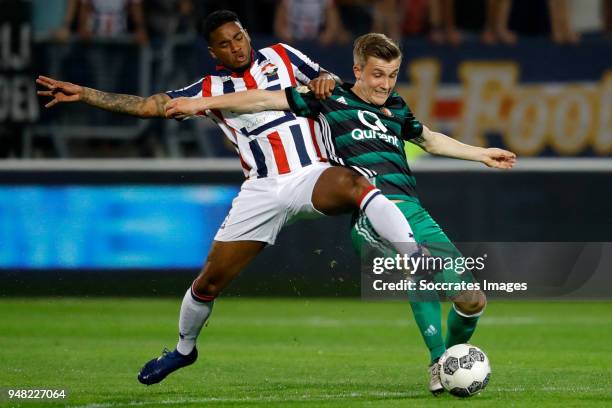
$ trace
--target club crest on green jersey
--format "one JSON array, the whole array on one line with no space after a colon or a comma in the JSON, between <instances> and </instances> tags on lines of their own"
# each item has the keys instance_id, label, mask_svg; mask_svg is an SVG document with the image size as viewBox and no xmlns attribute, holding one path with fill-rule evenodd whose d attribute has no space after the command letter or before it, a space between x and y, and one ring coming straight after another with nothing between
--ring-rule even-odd
<instances>
[{"instance_id":1,"label":"club crest on green jersey","mask_svg":"<svg viewBox=\"0 0 612 408\"><path fill-rule=\"evenodd\" d=\"M388 108L383 106L383 107L380 108L381 113L388 117L392 117L394 116L392 112Z\"/></svg>"}]
</instances>

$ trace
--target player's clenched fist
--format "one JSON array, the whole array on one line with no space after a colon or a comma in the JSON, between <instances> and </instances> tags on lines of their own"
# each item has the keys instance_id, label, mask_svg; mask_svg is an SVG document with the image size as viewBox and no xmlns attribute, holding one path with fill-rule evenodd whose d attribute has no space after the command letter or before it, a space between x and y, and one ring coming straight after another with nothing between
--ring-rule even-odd
<instances>
[{"instance_id":1,"label":"player's clenched fist","mask_svg":"<svg viewBox=\"0 0 612 408\"><path fill-rule=\"evenodd\" d=\"M330 74L326 74L314 79L309 82L308 87L314 94L318 99L325 99L331 96L336 85L336 82Z\"/></svg>"},{"instance_id":2,"label":"player's clenched fist","mask_svg":"<svg viewBox=\"0 0 612 408\"><path fill-rule=\"evenodd\" d=\"M168 118L181 119L198 114L200 112L206 109L205 106L205 98L192 98L180 97L171 100L166 103L165 108L165 116Z\"/></svg>"},{"instance_id":3,"label":"player's clenched fist","mask_svg":"<svg viewBox=\"0 0 612 408\"><path fill-rule=\"evenodd\" d=\"M36 83L46 88L48 90L37 91L38 96L46 96L54 98L44 106L49 108L60 102L75 102L80 100L83 91L83 87L67 82L60 81L44 76L40 76L36 79Z\"/></svg>"}]
</instances>

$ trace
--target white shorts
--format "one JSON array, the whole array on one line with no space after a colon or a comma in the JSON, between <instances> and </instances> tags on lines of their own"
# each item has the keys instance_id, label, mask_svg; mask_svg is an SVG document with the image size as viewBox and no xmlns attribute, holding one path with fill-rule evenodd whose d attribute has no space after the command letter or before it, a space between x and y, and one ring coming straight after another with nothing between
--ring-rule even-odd
<instances>
[{"instance_id":1,"label":"white shorts","mask_svg":"<svg viewBox=\"0 0 612 408\"><path fill-rule=\"evenodd\" d=\"M238 195L233 201L231 209L217 233L214 239L218 241L238 241L249 240L265 242L271 245L275 243L276 237L284 225L303 218L317 218L324 215L313 207L312 200L312 193L315 185L321 173L332 166L322 163L316 163L285 175L256 179L251 179L244 182Z\"/></svg>"}]
</instances>

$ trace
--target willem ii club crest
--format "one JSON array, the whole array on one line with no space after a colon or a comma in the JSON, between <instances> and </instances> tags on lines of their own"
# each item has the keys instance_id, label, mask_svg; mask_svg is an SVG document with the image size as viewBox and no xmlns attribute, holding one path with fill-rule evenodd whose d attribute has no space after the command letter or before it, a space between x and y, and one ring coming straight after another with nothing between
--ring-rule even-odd
<instances>
[{"instance_id":1,"label":"willem ii club crest","mask_svg":"<svg viewBox=\"0 0 612 408\"><path fill-rule=\"evenodd\" d=\"M261 68L261 72L265 75L267 76L271 76L276 74L278 70L278 67L275 65L271 63L269 63L267 64Z\"/></svg>"}]
</instances>

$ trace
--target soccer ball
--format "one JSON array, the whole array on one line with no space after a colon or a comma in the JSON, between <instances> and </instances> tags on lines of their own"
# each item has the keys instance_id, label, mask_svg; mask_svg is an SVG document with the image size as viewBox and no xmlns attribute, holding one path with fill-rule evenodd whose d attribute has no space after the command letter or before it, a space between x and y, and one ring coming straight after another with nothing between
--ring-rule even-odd
<instances>
[{"instance_id":1,"label":"soccer ball","mask_svg":"<svg viewBox=\"0 0 612 408\"><path fill-rule=\"evenodd\" d=\"M477 347L469 344L458 344L446 350L439 360L440 368L440 376L443 387L451 394L460 397L469 397L478 393L486 387L490 379L491 369L489 361L484 352Z\"/></svg>"}]
</instances>

